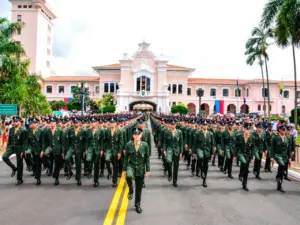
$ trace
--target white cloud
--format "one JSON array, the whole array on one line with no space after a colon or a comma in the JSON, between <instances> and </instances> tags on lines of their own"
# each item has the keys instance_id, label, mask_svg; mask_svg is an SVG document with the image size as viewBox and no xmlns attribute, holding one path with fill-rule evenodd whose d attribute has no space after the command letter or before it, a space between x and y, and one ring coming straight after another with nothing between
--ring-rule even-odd
<instances>
[{"instance_id":1,"label":"white cloud","mask_svg":"<svg viewBox=\"0 0 300 225\"><path fill-rule=\"evenodd\" d=\"M150 49L158 55L163 47L163 53L170 56L170 63L196 68L195 77L236 78L257 78L261 77L259 65L247 66L245 62L246 58L244 54L246 41L253 27L258 25L263 7L267 0L233 0L229 1L219 0L212 1L194 0L155 0L151 1L139 0L113 0L107 1L91 0L87 1L77 0L48 0L58 18L55 22L55 50L56 56L53 63L57 74L66 75L82 72L93 73L91 66L117 63L125 49L130 55L137 50L137 44L145 38L147 42L151 43ZM270 79L293 79L293 65L291 48L283 50L273 46L269 49L270 58L269 67ZM299 59L297 67L300 68Z\"/></svg>"}]
</instances>

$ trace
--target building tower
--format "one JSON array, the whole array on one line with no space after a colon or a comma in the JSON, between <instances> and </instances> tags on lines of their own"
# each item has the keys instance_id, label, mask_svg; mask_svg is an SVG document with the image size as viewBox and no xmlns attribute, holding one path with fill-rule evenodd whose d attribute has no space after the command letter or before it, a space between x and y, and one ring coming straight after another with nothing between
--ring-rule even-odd
<instances>
[{"instance_id":1,"label":"building tower","mask_svg":"<svg viewBox=\"0 0 300 225\"><path fill-rule=\"evenodd\" d=\"M29 71L31 73L36 73L40 74L44 77L50 76L52 72L52 57L53 35L53 21L56 17L52 11L46 0L9 0L12 5L12 22L24 22L24 28L20 31L18 31L14 36L15 41L19 41L25 50L27 57L30 59L31 63Z\"/></svg>"}]
</instances>

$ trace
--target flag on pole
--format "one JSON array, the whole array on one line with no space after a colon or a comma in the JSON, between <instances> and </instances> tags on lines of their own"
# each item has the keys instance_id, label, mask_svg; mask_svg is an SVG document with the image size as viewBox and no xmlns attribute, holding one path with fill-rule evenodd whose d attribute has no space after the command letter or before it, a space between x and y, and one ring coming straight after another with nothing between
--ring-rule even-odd
<instances>
[{"instance_id":1,"label":"flag on pole","mask_svg":"<svg viewBox=\"0 0 300 225\"><path fill-rule=\"evenodd\" d=\"M284 88L282 80L280 83L280 95L282 95Z\"/></svg>"},{"instance_id":2,"label":"flag on pole","mask_svg":"<svg viewBox=\"0 0 300 225\"><path fill-rule=\"evenodd\" d=\"M239 96L239 92L240 92L239 88L239 84L237 79L236 85L237 89L236 87L236 96Z\"/></svg>"},{"instance_id":3,"label":"flag on pole","mask_svg":"<svg viewBox=\"0 0 300 225\"><path fill-rule=\"evenodd\" d=\"M244 96L244 104L246 104L246 98Z\"/></svg>"}]
</instances>

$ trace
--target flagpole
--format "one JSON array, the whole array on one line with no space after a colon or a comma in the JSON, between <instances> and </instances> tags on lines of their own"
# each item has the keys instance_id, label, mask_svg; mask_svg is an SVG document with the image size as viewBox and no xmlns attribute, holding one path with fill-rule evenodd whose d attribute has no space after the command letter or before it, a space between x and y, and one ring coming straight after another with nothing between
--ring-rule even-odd
<instances>
[{"instance_id":1,"label":"flagpole","mask_svg":"<svg viewBox=\"0 0 300 225\"><path fill-rule=\"evenodd\" d=\"M239 89L238 76L237 79L237 84L236 93L235 93L237 97L237 106L236 113L240 113L239 104Z\"/></svg>"},{"instance_id":2,"label":"flagpole","mask_svg":"<svg viewBox=\"0 0 300 225\"><path fill-rule=\"evenodd\" d=\"M282 113L283 101L283 96L284 90L282 90L281 97L281 102L280 115ZM282 76L280 88L280 90L282 85L283 87L283 78Z\"/></svg>"}]
</instances>

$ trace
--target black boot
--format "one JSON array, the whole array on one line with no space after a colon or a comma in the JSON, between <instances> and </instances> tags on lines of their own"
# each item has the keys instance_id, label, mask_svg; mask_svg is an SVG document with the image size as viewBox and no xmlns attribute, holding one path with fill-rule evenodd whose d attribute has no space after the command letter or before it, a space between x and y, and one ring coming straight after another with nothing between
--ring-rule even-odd
<instances>
[{"instance_id":1,"label":"black boot","mask_svg":"<svg viewBox=\"0 0 300 225\"><path fill-rule=\"evenodd\" d=\"M16 173L17 170L18 169L14 167L12 170L11 177L14 177Z\"/></svg>"},{"instance_id":2,"label":"black boot","mask_svg":"<svg viewBox=\"0 0 300 225\"><path fill-rule=\"evenodd\" d=\"M95 182L93 186L95 188L99 186L99 182Z\"/></svg>"},{"instance_id":3,"label":"black boot","mask_svg":"<svg viewBox=\"0 0 300 225\"><path fill-rule=\"evenodd\" d=\"M39 179L37 179L36 184L38 187L41 183L41 180Z\"/></svg>"},{"instance_id":4,"label":"black boot","mask_svg":"<svg viewBox=\"0 0 300 225\"><path fill-rule=\"evenodd\" d=\"M17 186L23 184L23 180L21 179L22 180L18 180L16 184Z\"/></svg>"},{"instance_id":5,"label":"black boot","mask_svg":"<svg viewBox=\"0 0 300 225\"><path fill-rule=\"evenodd\" d=\"M57 186L59 185L59 181L60 180L56 179L54 185Z\"/></svg>"},{"instance_id":6,"label":"black boot","mask_svg":"<svg viewBox=\"0 0 300 225\"><path fill-rule=\"evenodd\" d=\"M78 180L77 182L77 186L81 186L82 185L81 180Z\"/></svg>"},{"instance_id":7,"label":"black boot","mask_svg":"<svg viewBox=\"0 0 300 225\"><path fill-rule=\"evenodd\" d=\"M68 173L67 180L70 180L73 175L73 172L71 171Z\"/></svg>"},{"instance_id":8,"label":"black boot","mask_svg":"<svg viewBox=\"0 0 300 225\"><path fill-rule=\"evenodd\" d=\"M206 188L207 187L206 180L207 179L203 179L203 187Z\"/></svg>"},{"instance_id":9,"label":"black boot","mask_svg":"<svg viewBox=\"0 0 300 225\"><path fill-rule=\"evenodd\" d=\"M141 212L142 214L142 210L140 206L136 206L136 212L140 214Z\"/></svg>"}]
</instances>

